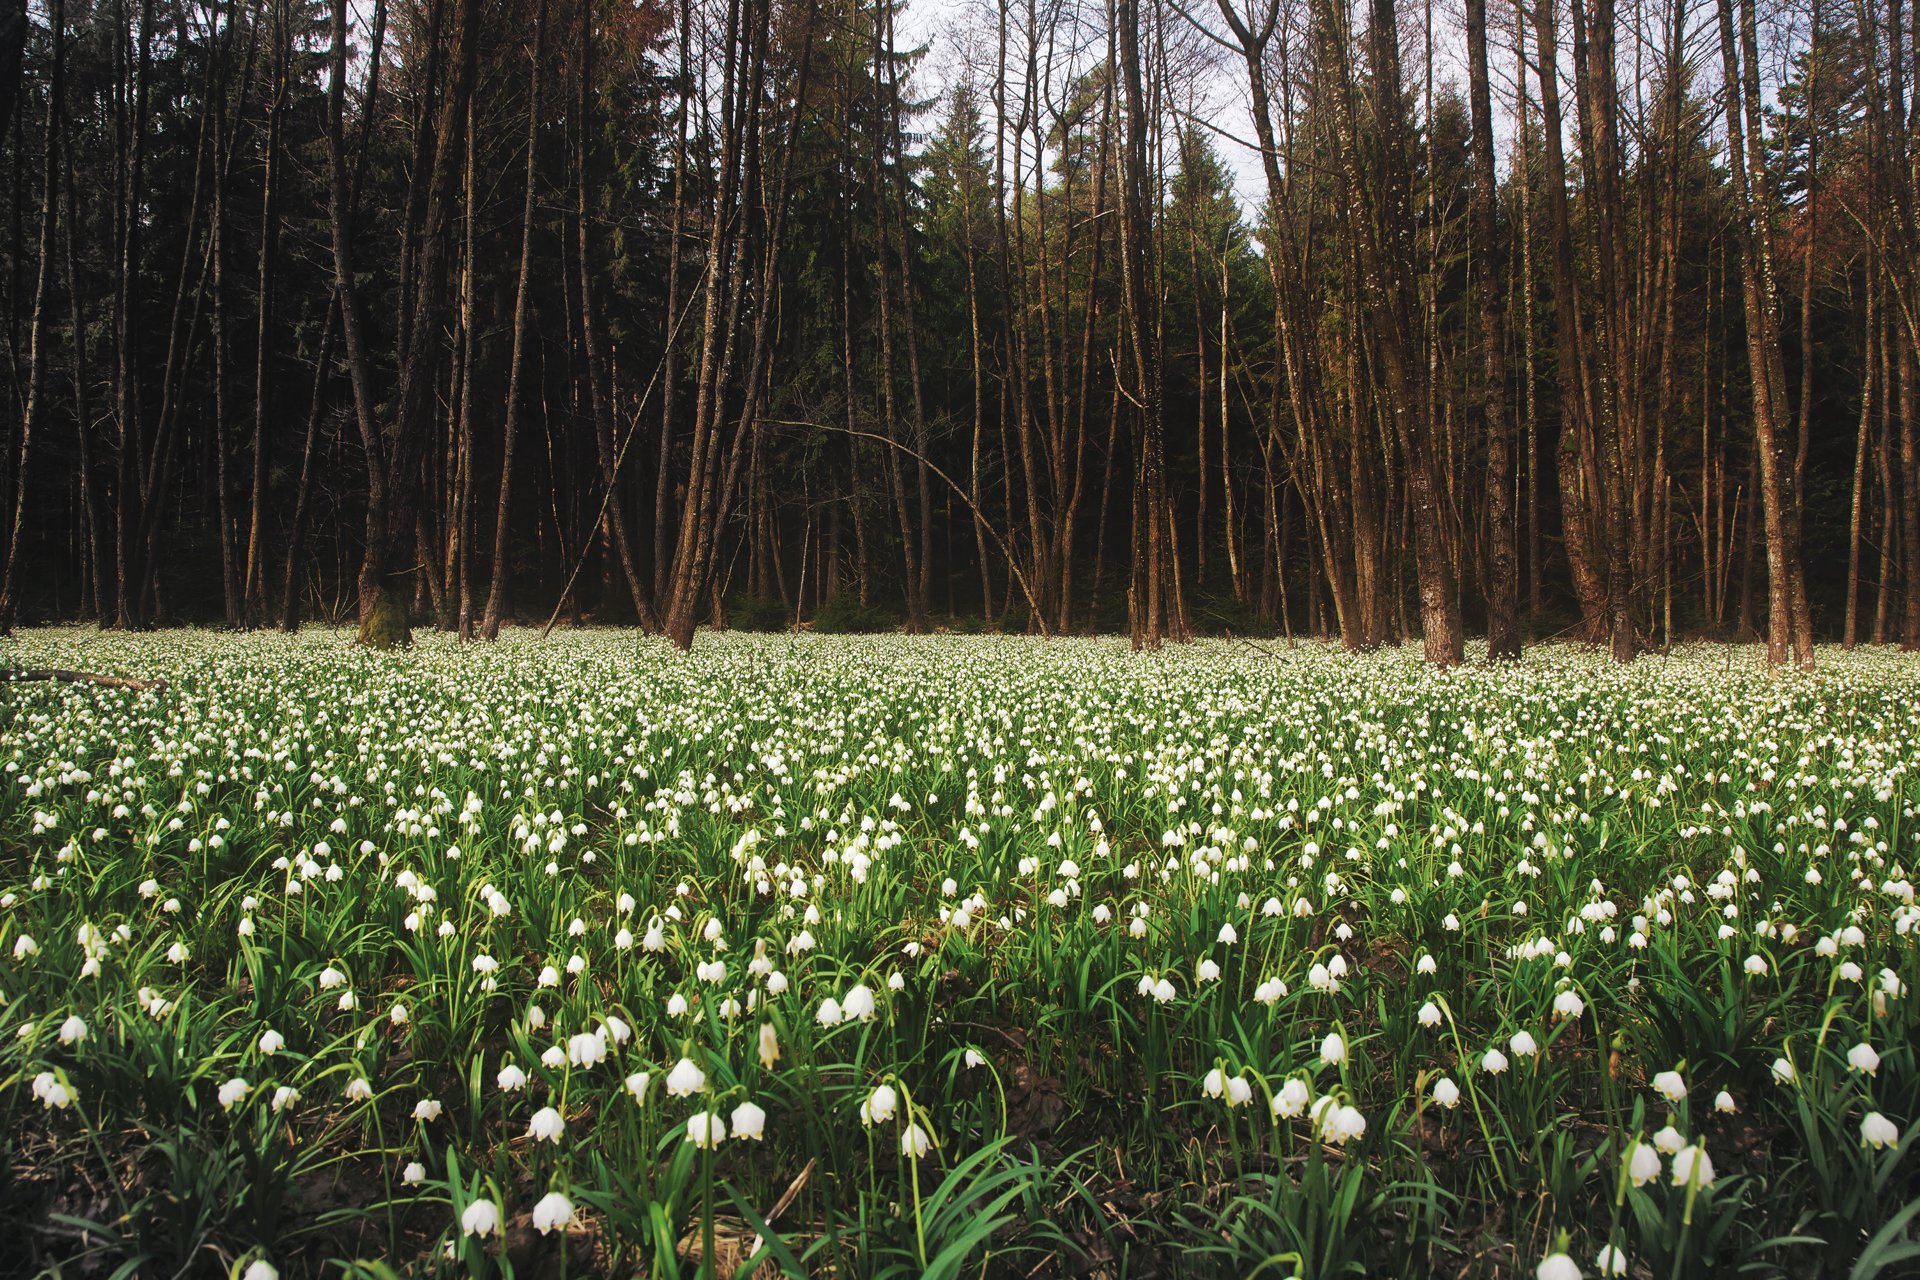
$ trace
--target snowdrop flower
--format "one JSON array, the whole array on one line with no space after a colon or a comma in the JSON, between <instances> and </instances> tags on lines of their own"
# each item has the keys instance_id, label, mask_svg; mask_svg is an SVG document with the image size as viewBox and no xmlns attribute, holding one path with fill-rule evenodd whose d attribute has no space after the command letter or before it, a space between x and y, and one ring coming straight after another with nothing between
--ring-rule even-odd
<instances>
[{"instance_id":1,"label":"snowdrop flower","mask_svg":"<svg viewBox=\"0 0 1920 1280\"><path fill-rule=\"evenodd\" d=\"M560 1141L565 1129L565 1122L559 1111L549 1105L536 1111L531 1119L528 1131L529 1136L538 1141L544 1141L556 1144Z\"/></svg>"},{"instance_id":2,"label":"snowdrop flower","mask_svg":"<svg viewBox=\"0 0 1920 1280\"><path fill-rule=\"evenodd\" d=\"M59 1030L59 1039L62 1044L72 1045L83 1042L88 1037L88 1026L78 1015L70 1015L62 1024Z\"/></svg>"},{"instance_id":3,"label":"snowdrop flower","mask_svg":"<svg viewBox=\"0 0 1920 1280\"><path fill-rule=\"evenodd\" d=\"M1431 1001L1426 1001L1419 1010L1417 1017L1421 1025L1429 1028L1439 1026L1443 1020L1443 1015L1438 1005Z\"/></svg>"},{"instance_id":4,"label":"snowdrop flower","mask_svg":"<svg viewBox=\"0 0 1920 1280\"><path fill-rule=\"evenodd\" d=\"M701 1112L689 1117L686 1124L686 1139L700 1149L713 1149L726 1139L727 1132L725 1123L717 1113Z\"/></svg>"},{"instance_id":5,"label":"snowdrop flower","mask_svg":"<svg viewBox=\"0 0 1920 1280\"><path fill-rule=\"evenodd\" d=\"M508 1064L499 1071L496 1077L496 1084L504 1092L512 1093L524 1089L528 1078L524 1070L513 1064Z\"/></svg>"},{"instance_id":6,"label":"snowdrop flower","mask_svg":"<svg viewBox=\"0 0 1920 1280\"><path fill-rule=\"evenodd\" d=\"M1582 1274L1576 1263L1565 1252L1558 1252L1543 1258L1536 1268L1536 1280L1582 1280Z\"/></svg>"},{"instance_id":7,"label":"snowdrop flower","mask_svg":"<svg viewBox=\"0 0 1920 1280\"><path fill-rule=\"evenodd\" d=\"M490 1200L481 1199L470 1203L461 1214L461 1226L463 1235L485 1237L500 1231L501 1215L498 1206Z\"/></svg>"},{"instance_id":8,"label":"snowdrop flower","mask_svg":"<svg viewBox=\"0 0 1920 1280\"><path fill-rule=\"evenodd\" d=\"M607 1041L601 1033L593 1032L577 1034L569 1038L567 1049L567 1060L574 1065L589 1068L605 1060L608 1055Z\"/></svg>"},{"instance_id":9,"label":"snowdrop flower","mask_svg":"<svg viewBox=\"0 0 1920 1280\"><path fill-rule=\"evenodd\" d=\"M370 1082L363 1077L355 1077L348 1082L344 1092L347 1101L353 1103L368 1101L373 1097L373 1090Z\"/></svg>"},{"instance_id":10,"label":"snowdrop flower","mask_svg":"<svg viewBox=\"0 0 1920 1280\"><path fill-rule=\"evenodd\" d=\"M1671 1124L1654 1133L1652 1140L1655 1148L1663 1154L1675 1154L1686 1145L1685 1138Z\"/></svg>"},{"instance_id":11,"label":"snowdrop flower","mask_svg":"<svg viewBox=\"0 0 1920 1280\"><path fill-rule=\"evenodd\" d=\"M269 1263L263 1259L255 1259L245 1270L242 1274L241 1280L279 1280L279 1272Z\"/></svg>"},{"instance_id":12,"label":"snowdrop flower","mask_svg":"<svg viewBox=\"0 0 1920 1280\"><path fill-rule=\"evenodd\" d=\"M1197 980L1202 983L1217 980L1220 976L1220 970L1218 964L1210 958L1202 958L1197 967Z\"/></svg>"},{"instance_id":13,"label":"snowdrop flower","mask_svg":"<svg viewBox=\"0 0 1920 1280\"><path fill-rule=\"evenodd\" d=\"M1430 976L1436 974L1438 970L1437 960L1429 953L1422 955L1416 964L1416 973Z\"/></svg>"},{"instance_id":14,"label":"snowdrop flower","mask_svg":"<svg viewBox=\"0 0 1920 1280\"><path fill-rule=\"evenodd\" d=\"M901 1154L917 1159L925 1156L931 1147L930 1137L920 1125L913 1123L908 1126L901 1136L900 1143Z\"/></svg>"},{"instance_id":15,"label":"snowdrop flower","mask_svg":"<svg viewBox=\"0 0 1920 1280\"><path fill-rule=\"evenodd\" d=\"M838 1001L831 997L826 997L820 1004L816 1012L816 1020L822 1027L830 1027L838 1024L844 1020L844 1012Z\"/></svg>"},{"instance_id":16,"label":"snowdrop flower","mask_svg":"<svg viewBox=\"0 0 1920 1280\"><path fill-rule=\"evenodd\" d=\"M1778 1057L1771 1066L1771 1073L1776 1082L1784 1085L1794 1083L1797 1077L1796 1069L1790 1060L1784 1057Z\"/></svg>"},{"instance_id":17,"label":"snowdrop flower","mask_svg":"<svg viewBox=\"0 0 1920 1280\"><path fill-rule=\"evenodd\" d=\"M336 989L344 985L346 981L346 976L341 970L329 964L319 973L317 981L319 989L324 991Z\"/></svg>"},{"instance_id":18,"label":"snowdrop flower","mask_svg":"<svg viewBox=\"0 0 1920 1280\"><path fill-rule=\"evenodd\" d=\"M627 1090L637 1104L644 1104L651 1077L651 1072L641 1071L629 1075L624 1082Z\"/></svg>"},{"instance_id":19,"label":"snowdrop flower","mask_svg":"<svg viewBox=\"0 0 1920 1280\"><path fill-rule=\"evenodd\" d=\"M1661 1164L1659 1152L1653 1148L1636 1141L1632 1148L1628 1163L1628 1174L1635 1187L1643 1186L1659 1174Z\"/></svg>"},{"instance_id":20,"label":"snowdrop flower","mask_svg":"<svg viewBox=\"0 0 1920 1280\"><path fill-rule=\"evenodd\" d=\"M1272 1108L1276 1118L1292 1119L1304 1114L1310 1099L1310 1093L1305 1083L1297 1077L1288 1079L1273 1099Z\"/></svg>"},{"instance_id":21,"label":"snowdrop flower","mask_svg":"<svg viewBox=\"0 0 1920 1280\"><path fill-rule=\"evenodd\" d=\"M1571 1019L1578 1019L1584 1013L1584 1003L1578 993L1570 989L1559 992L1555 997L1552 1007L1555 1016Z\"/></svg>"},{"instance_id":22,"label":"snowdrop flower","mask_svg":"<svg viewBox=\"0 0 1920 1280\"><path fill-rule=\"evenodd\" d=\"M257 1048L262 1055L271 1056L284 1047L285 1043L284 1037L275 1030L269 1029L260 1036L257 1042Z\"/></svg>"},{"instance_id":23,"label":"snowdrop flower","mask_svg":"<svg viewBox=\"0 0 1920 1280\"><path fill-rule=\"evenodd\" d=\"M298 1090L290 1086L283 1086L277 1087L270 1103L270 1108L273 1113L281 1113L298 1101L300 1094Z\"/></svg>"},{"instance_id":24,"label":"snowdrop flower","mask_svg":"<svg viewBox=\"0 0 1920 1280\"><path fill-rule=\"evenodd\" d=\"M407 1025L410 1020L410 1012L403 1003L396 1003L389 1012L389 1020L396 1027Z\"/></svg>"},{"instance_id":25,"label":"snowdrop flower","mask_svg":"<svg viewBox=\"0 0 1920 1280\"><path fill-rule=\"evenodd\" d=\"M764 1133L764 1129L767 1116L764 1110L750 1101L744 1101L731 1114L731 1128L736 1139L751 1140L762 1140Z\"/></svg>"},{"instance_id":26,"label":"snowdrop flower","mask_svg":"<svg viewBox=\"0 0 1920 1280\"><path fill-rule=\"evenodd\" d=\"M1217 935L1217 941L1222 944L1230 945L1238 942L1238 935L1233 925L1229 922L1223 923Z\"/></svg>"},{"instance_id":27,"label":"snowdrop flower","mask_svg":"<svg viewBox=\"0 0 1920 1280\"><path fill-rule=\"evenodd\" d=\"M976 1069L986 1064L986 1058L976 1049L969 1047L963 1055L963 1065L969 1069Z\"/></svg>"},{"instance_id":28,"label":"snowdrop flower","mask_svg":"<svg viewBox=\"0 0 1920 1280\"><path fill-rule=\"evenodd\" d=\"M550 1070L559 1071L567 1064L567 1056L565 1050L558 1044L553 1044L543 1051L540 1057L541 1062Z\"/></svg>"},{"instance_id":29,"label":"snowdrop flower","mask_svg":"<svg viewBox=\"0 0 1920 1280\"><path fill-rule=\"evenodd\" d=\"M1286 993L1285 983L1275 977L1263 981L1256 986L1253 999L1260 1004L1271 1007Z\"/></svg>"},{"instance_id":30,"label":"snowdrop flower","mask_svg":"<svg viewBox=\"0 0 1920 1280\"><path fill-rule=\"evenodd\" d=\"M1714 1105L1716 1111L1723 1114L1733 1114L1737 1112L1735 1100L1729 1091L1723 1089L1716 1094Z\"/></svg>"},{"instance_id":31,"label":"snowdrop flower","mask_svg":"<svg viewBox=\"0 0 1920 1280\"><path fill-rule=\"evenodd\" d=\"M17 937L12 950L13 958L17 960L23 960L38 954L40 949L36 941L29 935L23 933Z\"/></svg>"},{"instance_id":32,"label":"snowdrop flower","mask_svg":"<svg viewBox=\"0 0 1920 1280\"><path fill-rule=\"evenodd\" d=\"M707 1076L690 1058L682 1057L668 1075L666 1081L666 1089L670 1096L687 1097L705 1088Z\"/></svg>"},{"instance_id":33,"label":"snowdrop flower","mask_svg":"<svg viewBox=\"0 0 1920 1280\"><path fill-rule=\"evenodd\" d=\"M442 1104L437 1100L431 1099L422 1099L416 1103L412 1113L412 1119L423 1122L431 1122L438 1119L441 1115L443 1110Z\"/></svg>"},{"instance_id":34,"label":"snowdrop flower","mask_svg":"<svg viewBox=\"0 0 1920 1280\"><path fill-rule=\"evenodd\" d=\"M1325 1064L1337 1066L1345 1062L1348 1056L1347 1044L1338 1031L1330 1031L1323 1040L1320 1047L1320 1061Z\"/></svg>"},{"instance_id":35,"label":"snowdrop flower","mask_svg":"<svg viewBox=\"0 0 1920 1280\"><path fill-rule=\"evenodd\" d=\"M770 1023L763 1023L758 1031L757 1050L758 1058L765 1069L772 1070L781 1056L781 1051L775 1027Z\"/></svg>"},{"instance_id":36,"label":"snowdrop flower","mask_svg":"<svg viewBox=\"0 0 1920 1280\"><path fill-rule=\"evenodd\" d=\"M893 1087L884 1083L877 1086L860 1105L860 1117L863 1124L869 1126L891 1120L896 1112L898 1097Z\"/></svg>"},{"instance_id":37,"label":"snowdrop flower","mask_svg":"<svg viewBox=\"0 0 1920 1280\"><path fill-rule=\"evenodd\" d=\"M75 1091L51 1071L43 1071L33 1080L32 1093L49 1110L64 1109L75 1100Z\"/></svg>"},{"instance_id":38,"label":"snowdrop flower","mask_svg":"<svg viewBox=\"0 0 1920 1280\"><path fill-rule=\"evenodd\" d=\"M407 1185L418 1185L424 1183L426 1176L425 1165L418 1161L410 1161L402 1171L402 1182Z\"/></svg>"},{"instance_id":39,"label":"snowdrop flower","mask_svg":"<svg viewBox=\"0 0 1920 1280\"><path fill-rule=\"evenodd\" d=\"M532 1224L543 1236L556 1229L564 1228L575 1220L575 1208L571 1201L560 1192L550 1192L536 1203L532 1216Z\"/></svg>"},{"instance_id":40,"label":"snowdrop flower","mask_svg":"<svg viewBox=\"0 0 1920 1280\"><path fill-rule=\"evenodd\" d=\"M217 1100L224 1111L230 1111L247 1096L251 1089L250 1083L243 1078L234 1077L222 1084L217 1091Z\"/></svg>"},{"instance_id":41,"label":"snowdrop flower","mask_svg":"<svg viewBox=\"0 0 1920 1280\"><path fill-rule=\"evenodd\" d=\"M1498 1048L1490 1048L1483 1056L1480 1064L1483 1070L1490 1074L1498 1075L1508 1070L1509 1062L1506 1056Z\"/></svg>"},{"instance_id":42,"label":"snowdrop flower","mask_svg":"<svg viewBox=\"0 0 1920 1280\"><path fill-rule=\"evenodd\" d=\"M864 1022L872 1019L876 1012L876 1001L873 992L863 984L856 984L847 993L841 1008L846 1018Z\"/></svg>"},{"instance_id":43,"label":"snowdrop flower","mask_svg":"<svg viewBox=\"0 0 1920 1280\"><path fill-rule=\"evenodd\" d=\"M1207 1097L1217 1098L1223 1095L1225 1087L1225 1074L1220 1066L1215 1066L1208 1071L1203 1079L1201 1090L1203 1095Z\"/></svg>"},{"instance_id":44,"label":"snowdrop flower","mask_svg":"<svg viewBox=\"0 0 1920 1280\"><path fill-rule=\"evenodd\" d=\"M1538 1045L1533 1035L1528 1031L1523 1029L1514 1032L1509 1041L1509 1047L1517 1057L1525 1058L1535 1056L1539 1051Z\"/></svg>"},{"instance_id":45,"label":"snowdrop flower","mask_svg":"<svg viewBox=\"0 0 1920 1280\"><path fill-rule=\"evenodd\" d=\"M1877 1070L1880 1063L1880 1057L1870 1044L1861 1042L1847 1051L1847 1060L1852 1070L1869 1075L1877 1074Z\"/></svg>"},{"instance_id":46,"label":"snowdrop flower","mask_svg":"<svg viewBox=\"0 0 1920 1280\"><path fill-rule=\"evenodd\" d=\"M1322 1121L1322 1136L1336 1145L1343 1146L1349 1141L1364 1135L1367 1125L1364 1116L1352 1105L1342 1105L1328 1109Z\"/></svg>"},{"instance_id":47,"label":"snowdrop flower","mask_svg":"<svg viewBox=\"0 0 1920 1280\"><path fill-rule=\"evenodd\" d=\"M1897 1145L1899 1141L1899 1130L1895 1124L1878 1111L1866 1113L1861 1122L1861 1133L1863 1142L1877 1150Z\"/></svg>"},{"instance_id":48,"label":"snowdrop flower","mask_svg":"<svg viewBox=\"0 0 1920 1280\"><path fill-rule=\"evenodd\" d=\"M1458 1107L1461 1095L1460 1087L1449 1077L1444 1076L1437 1079L1432 1087L1433 1100L1439 1105L1451 1110Z\"/></svg>"},{"instance_id":49,"label":"snowdrop flower","mask_svg":"<svg viewBox=\"0 0 1920 1280\"><path fill-rule=\"evenodd\" d=\"M1622 1276L1627 1274L1627 1258L1623 1251L1616 1246L1610 1244L1602 1247L1595 1259L1595 1265L1602 1276Z\"/></svg>"},{"instance_id":50,"label":"snowdrop flower","mask_svg":"<svg viewBox=\"0 0 1920 1280\"><path fill-rule=\"evenodd\" d=\"M1715 1176L1713 1164L1702 1146L1690 1145L1675 1154L1673 1164L1672 1181L1675 1186L1687 1186L1696 1184L1702 1187L1711 1186Z\"/></svg>"},{"instance_id":51,"label":"snowdrop flower","mask_svg":"<svg viewBox=\"0 0 1920 1280\"><path fill-rule=\"evenodd\" d=\"M1671 1103L1677 1105L1687 1097L1687 1088L1678 1071L1668 1070L1657 1073L1652 1080L1652 1087Z\"/></svg>"}]
</instances>

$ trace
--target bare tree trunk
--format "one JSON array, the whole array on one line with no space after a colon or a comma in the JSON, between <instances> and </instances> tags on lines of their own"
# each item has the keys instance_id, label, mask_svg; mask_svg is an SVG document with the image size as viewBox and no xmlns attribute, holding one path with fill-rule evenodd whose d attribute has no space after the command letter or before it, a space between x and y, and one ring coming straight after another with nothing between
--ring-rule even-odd
<instances>
[{"instance_id":1,"label":"bare tree trunk","mask_svg":"<svg viewBox=\"0 0 1920 1280\"><path fill-rule=\"evenodd\" d=\"M522 381L526 352L537 164L541 74L544 61L547 12L546 0L538 3L528 89L526 147L520 255L514 305L508 375L508 389L503 427L501 476L496 507L489 590L480 633L484 640L496 639L504 617L507 586L507 552L515 446L524 394Z\"/></svg>"},{"instance_id":2,"label":"bare tree trunk","mask_svg":"<svg viewBox=\"0 0 1920 1280\"><path fill-rule=\"evenodd\" d=\"M1483 384L1478 397L1487 436L1487 516L1490 547L1487 590L1489 659L1508 659L1520 656L1518 566L1512 483L1512 423L1507 407L1507 339L1503 301L1496 268L1499 258L1495 229L1497 190L1487 53L1486 0L1466 0L1473 171L1471 202L1473 259L1480 269L1478 315Z\"/></svg>"}]
</instances>

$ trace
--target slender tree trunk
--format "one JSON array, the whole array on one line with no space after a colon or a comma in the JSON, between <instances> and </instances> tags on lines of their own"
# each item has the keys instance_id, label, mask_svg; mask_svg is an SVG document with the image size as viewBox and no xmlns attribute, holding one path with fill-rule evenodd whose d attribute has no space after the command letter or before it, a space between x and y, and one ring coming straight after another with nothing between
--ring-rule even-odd
<instances>
[{"instance_id":1,"label":"slender tree trunk","mask_svg":"<svg viewBox=\"0 0 1920 1280\"><path fill-rule=\"evenodd\" d=\"M1483 384L1478 397L1487 439L1487 514L1489 543L1487 597L1489 659L1508 659L1520 656L1517 548L1512 485L1512 426L1507 404L1507 339L1503 300L1495 266L1500 261L1495 228L1497 190L1487 53L1486 0L1466 0L1473 170L1472 209L1473 260L1479 268L1478 319Z\"/></svg>"}]
</instances>

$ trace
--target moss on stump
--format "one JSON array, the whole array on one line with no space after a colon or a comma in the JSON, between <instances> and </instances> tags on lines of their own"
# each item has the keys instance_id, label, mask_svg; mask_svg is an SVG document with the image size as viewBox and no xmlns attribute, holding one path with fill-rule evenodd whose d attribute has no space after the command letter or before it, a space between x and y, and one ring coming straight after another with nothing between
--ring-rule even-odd
<instances>
[{"instance_id":1,"label":"moss on stump","mask_svg":"<svg viewBox=\"0 0 1920 1280\"><path fill-rule=\"evenodd\" d=\"M357 642L363 646L374 649L385 650L408 647L411 641L408 607L397 592L384 587L377 595L372 609L360 623Z\"/></svg>"}]
</instances>

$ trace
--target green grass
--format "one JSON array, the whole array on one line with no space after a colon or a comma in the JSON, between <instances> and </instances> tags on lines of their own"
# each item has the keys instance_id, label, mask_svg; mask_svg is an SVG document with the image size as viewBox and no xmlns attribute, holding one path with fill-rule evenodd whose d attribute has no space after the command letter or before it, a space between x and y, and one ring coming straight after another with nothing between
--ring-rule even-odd
<instances>
[{"instance_id":1,"label":"green grass","mask_svg":"<svg viewBox=\"0 0 1920 1280\"><path fill-rule=\"evenodd\" d=\"M1920 854L1920 670L1909 654L1824 652L1814 677L1766 671L1756 651L1698 648L1620 668L1582 649L1545 647L1518 666L1431 671L1413 653L1211 644L1139 657L1113 641L703 634L692 656L625 632L520 635L469 649L423 632L410 652L368 653L343 634L114 636L56 629L5 642L4 662L167 677L164 692L13 685L0 701L0 1187L0 1267L62 1275L465 1275L1525 1276L1563 1247L1590 1276L1608 1246L1640 1277L1913 1275L1920 1252L1913 867ZM730 1135L713 1147L689 1142L688 1119L713 1112ZM1661 1147L1654 1177L1631 1177L1635 1144ZM1898 1129L1890 1147L1862 1141L1870 1112ZM701 1082L685 1097L667 1087L682 1058ZM529 1133L544 1107L562 1117L553 1141Z\"/></svg>"}]
</instances>

